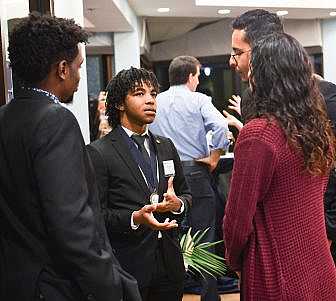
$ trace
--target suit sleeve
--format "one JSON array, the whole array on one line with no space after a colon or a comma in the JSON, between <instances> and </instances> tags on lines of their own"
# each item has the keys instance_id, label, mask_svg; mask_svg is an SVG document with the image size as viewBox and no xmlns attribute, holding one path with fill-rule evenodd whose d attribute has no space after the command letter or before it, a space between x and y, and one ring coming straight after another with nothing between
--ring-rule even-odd
<instances>
[{"instance_id":1,"label":"suit sleeve","mask_svg":"<svg viewBox=\"0 0 336 301\"><path fill-rule=\"evenodd\" d=\"M104 157L100 150L96 146L90 145L86 145L87 149L91 159L96 175L99 193L99 197L101 201L102 212L103 214L107 230L110 233L114 232L118 229L118 232L129 232L136 231L131 228L131 218L132 212L136 210L126 209L111 210L108 205L109 178L108 166L104 159Z\"/></svg>"},{"instance_id":2,"label":"suit sleeve","mask_svg":"<svg viewBox=\"0 0 336 301\"><path fill-rule=\"evenodd\" d=\"M226 249L226 259L233 270L241 271L242 257L247 243L253 231L253 220L256 212L257 202L262 200L269 187L275 164L275 152L271 146L257 137L244 138L244 132L249 130L244 129L239 136L235 150L235 159L234 166L228 199L226 207L223 227L224 231L224 238Z\"/></svg>"},{"instance_id":3,"label":"suit sleeve","mask_svg":"<svg viewBox=\"0 0 336 301\"><path fill-rule=\"evenodd\" d=\"M90 167L84 144L78 124L71 112L61 106L56 106L50 109L36 131L36 141L31 149L35 174L41 201L42 216L49 239L50 249L60 268L64 270L79 287L85 296L89 299L104 301L121 300L123 296L124 284L129 288L133 297L127 300L140 300L135 280L122 270L114 256L105 250L99 235L100 230L99 213L95 212L93 208L99 208L97 197L88 186L96 183L88 183L88 171Z\"/></svg>"},{"instance_id":4,"label":"suit sleeve","mask_svg":"<svg viewBox=\"0 0 336 301\"><path fill-rule=\"evenodd\" d=\"M332 169L329 179L324 197L325 219L326 226L328 239L336 241L336 171ZM326 103L327 111L328 116L332 123L333 127L334 133L336 133L336 85L330 82L322 80L324 81L320 81L320 91L324 98Z\"/></svg>"},{"instance_id":5,"label":"suit sleeve","mask_svg":"<svg viewBox=\"0 0 336 301\"><path fill-rule=\"evenodd\" d=\"M336 132L336 85L330 82L322 80L319 84L321 94L322 94L326 104L327 112L328 116L332 123L335 134Z\"/></svg>"},{"instance_id":6,"label":"suit sleeve","mask_svg":"<svg viewBox=\"0 0 336 301\"><path fill-rule=\"evenodd\" d=\"M336 171L332 170L330 174L329 179L324 197L325 219L328 239L333 240L331 241L336 241Z\"/></svg>"}]
</instances>

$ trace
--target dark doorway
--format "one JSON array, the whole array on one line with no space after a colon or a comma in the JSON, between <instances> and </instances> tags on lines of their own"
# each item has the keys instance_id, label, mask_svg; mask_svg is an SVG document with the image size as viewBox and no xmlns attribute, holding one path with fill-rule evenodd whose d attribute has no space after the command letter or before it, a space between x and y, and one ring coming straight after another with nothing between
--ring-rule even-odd
<instances>
[{"instance_id":1,"label":"dark doorway","mask_svg":"<svg viewBox=\"0 0 336 301\"><path fill-rule=\"evenodd\" d=\"M29 0L29 11L32 12L36 11L40 13L42 15L54 15L54 9L53 0Z\"/></svg>"}]
</instances>

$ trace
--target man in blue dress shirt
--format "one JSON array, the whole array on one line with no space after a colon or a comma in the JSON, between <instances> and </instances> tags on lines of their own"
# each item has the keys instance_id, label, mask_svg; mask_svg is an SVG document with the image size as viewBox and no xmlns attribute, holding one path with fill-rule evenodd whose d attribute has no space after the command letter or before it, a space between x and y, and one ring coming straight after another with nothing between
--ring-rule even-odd
<instances>
[{"instance_id":1,"label":"man in blue dress shirt","mask_svg":"<svg viewBox=\"0 0 336 301\"><path fill-rule=\"evenodd\" d=\"M170 138L173 142L181 159L184 173L192 194L193 204L188 216L190 225L194 231L203 230L210 227L205 241L213 241L215 236L215 218L216 212L215 195L211 185L211 173L217 165L221 152L227 148L229 144L228 137L228 124L223 115L212 105L211 98L201 93L195 92L198 85L201 65L196 58L189 56L179 56L172 61L169 67L169 75L170 89L157 95L157 109L155 121L150 125L150 129L153 133ZM209 278L202 295L202 300L217 300L218 296L215 279ZM211 131L212 135L212 143L210 151L205 134Z\"/></svg>"}]
</instances>

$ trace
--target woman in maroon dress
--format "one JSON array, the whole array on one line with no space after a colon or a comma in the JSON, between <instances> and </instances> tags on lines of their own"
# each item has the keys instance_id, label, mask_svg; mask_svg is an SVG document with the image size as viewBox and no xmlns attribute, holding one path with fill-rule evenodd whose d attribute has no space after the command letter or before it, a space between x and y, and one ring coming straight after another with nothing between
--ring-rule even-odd
<instances>
[{"instance_id":1,"label":"woman in maroon dress","mask_svg":"<svg viewBox=\"0 0 336 301\"><path fill-rule=\"evenodd\" d=\"M335 141L317 85L312 73L308 55L300 44L291 36L281 33L276 33L265 38L252 49L250 65L250 84L252 92L246 124L240 132L235 149L235 161L229 196L224 217L224 232L227 260L234 270L241 272L241 300L272 301L293 300L321 301L336 300L336 272L330 252L325 229L323 199L328 174L334 165L335 153Z\"/></svg>"}]
</instances>

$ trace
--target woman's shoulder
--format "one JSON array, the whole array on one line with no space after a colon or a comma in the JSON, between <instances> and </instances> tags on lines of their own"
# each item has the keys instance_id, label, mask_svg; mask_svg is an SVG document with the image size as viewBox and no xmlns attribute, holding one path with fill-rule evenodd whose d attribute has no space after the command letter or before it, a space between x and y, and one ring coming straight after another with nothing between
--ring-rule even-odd
<instances>
[{"instance_id":1,"label":"woman's shoulder","mask_svg":"<svg viewBox=\"0 0 336 301\"><path fill-rule=\"evenodd\" d=\"M270 119L262 117L263 118L255 118L246 123L242 129L239 135L240 140L251 139L255 139L273 144L277 140L281 140L285 138L283 131L275 119Z\"/></svg>"}]
</instances>

